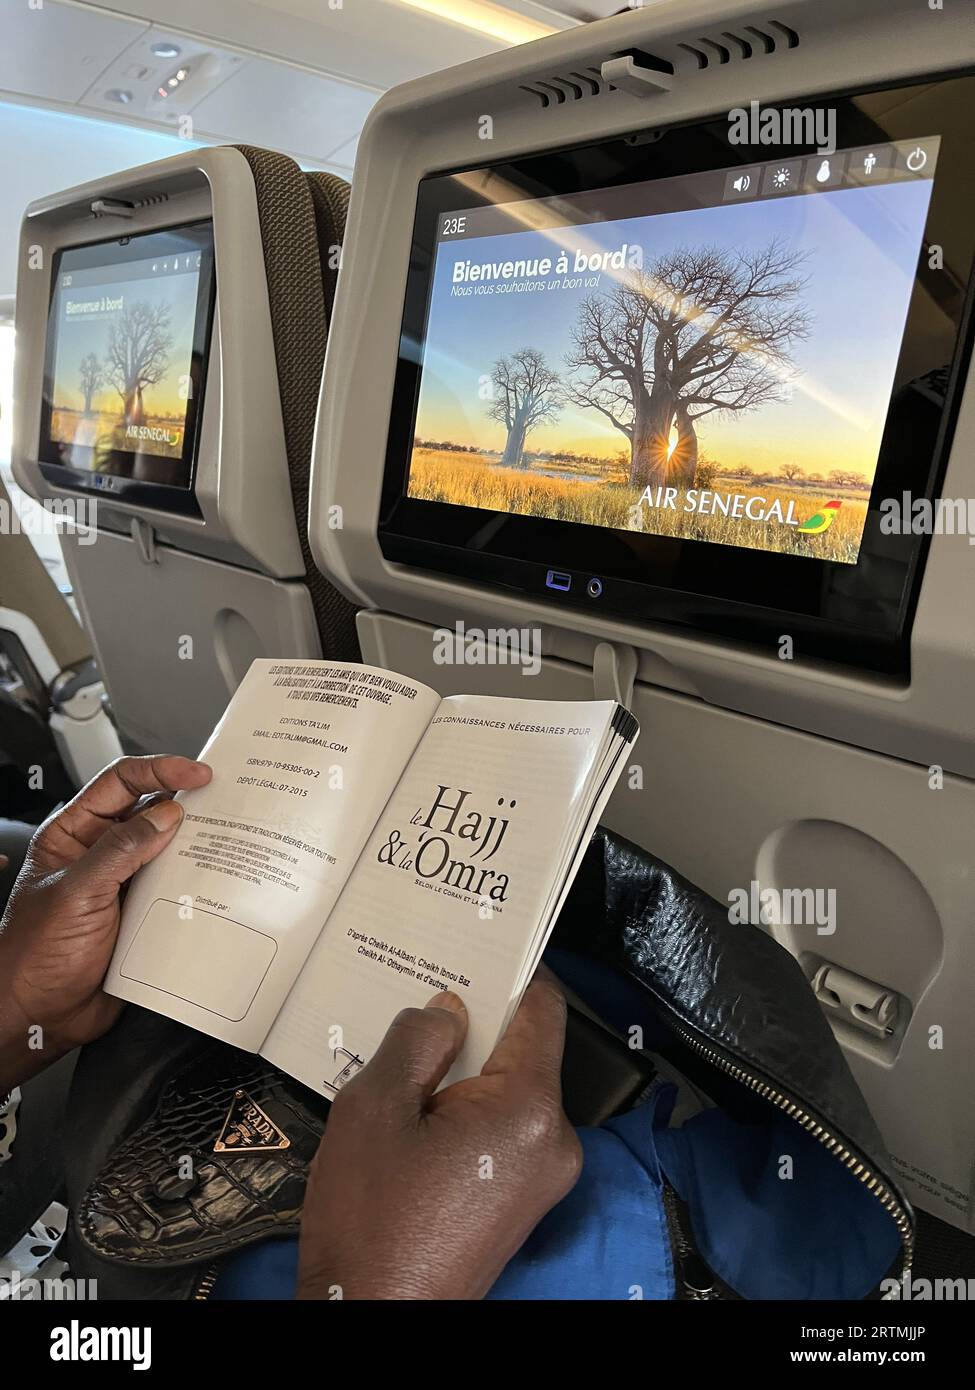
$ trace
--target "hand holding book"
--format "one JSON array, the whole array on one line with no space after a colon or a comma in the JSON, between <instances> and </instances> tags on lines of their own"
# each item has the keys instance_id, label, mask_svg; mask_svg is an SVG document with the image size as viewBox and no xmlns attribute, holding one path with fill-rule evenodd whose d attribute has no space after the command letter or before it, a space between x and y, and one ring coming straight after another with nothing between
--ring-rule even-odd
<instances>
[{"instance_id":1,"label":"hand holding book","mask_svg":"<svg viewBox=\"0 0 975 1390\"><path fill-rule=\"evenodd\" d=\"M298 1297L342 1298L475 1299L484 1295L541 1218L571 1189L581 1169L581 1147L561 1107L560 1070L565 1029L565 1000L557 984L544 977L530 985L519 1008L479 1075L436 1091L458 1055L466 1035L467 1013L457 994L445 993L398 1014L366 1069L335 1099L322 1145L312 1166L303 1214ZM464 1240L446 1239L443 1233L460 1231Z\"/></svg>"},{"instance_id":2,"label":"hand holding book","mask_svg":"<svg viewBox=\"0 0 975 1390\"><path fill-rule=\"evenodd\" d=\"M636 732L636 721L615 702L543 702L479 696L438 697L429 687L389 672L342 663L255 661L202 755L215 771L211 785L185 798L186 819L171 848L132 885L107 989L261 1054L321 1093L333 1096L375 1051L396 1011L447 987L462 995L469 1015L469 1034L447 1081L477 1074L521 999Z\"/></svg>"}]
</instances>

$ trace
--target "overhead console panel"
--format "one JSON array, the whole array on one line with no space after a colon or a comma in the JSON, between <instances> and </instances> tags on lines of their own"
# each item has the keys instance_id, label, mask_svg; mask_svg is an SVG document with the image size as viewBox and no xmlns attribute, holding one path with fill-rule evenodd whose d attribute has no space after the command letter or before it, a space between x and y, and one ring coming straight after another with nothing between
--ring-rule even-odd
<instances>
[{"instance_id":1,"label":"overhead console panel","mask_svg":"<svg viewBox=\"0 0 975 1390\"><path fill-rule=\"evenodd\" d=\"M960 15L907 3L786 2L770 11L680 0L594 24L394 90L375 107L360 145L346 255L320 414L310 522L319 564L365 606L422 621L541 628L546 655L593 666L598 642L636 651L641 677L740 711L973 775L971 624L957 602L971 574L967 508L938 508L938 500L975 496L975 398L967 388L975 227L969 183L975 52Z\"/></svg>"}]
</instances>

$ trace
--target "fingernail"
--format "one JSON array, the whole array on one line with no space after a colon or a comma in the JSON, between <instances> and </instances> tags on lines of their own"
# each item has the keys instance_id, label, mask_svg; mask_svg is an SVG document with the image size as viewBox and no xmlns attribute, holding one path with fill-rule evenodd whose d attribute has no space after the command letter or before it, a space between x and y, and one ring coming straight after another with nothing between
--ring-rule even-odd
<instances>
[{"instance_id":1,"label":"fingernail","mask_svg":"<svg viewBox=\"0 0 975 1390\"><path fill-rule=\"evenodd\" d=\"M163 800L149 807L142 813L158 833L163 833L172 830L182 819L183 811L182 806L174 800Z\"/></svg>"},{"instance_id":2,"label":"fingernail","mask_svg":"<svg viewBox=\"0 0 975 1390\"><path fill-rule=\"evenodd\" d=\"M466 1007L460 997L452 991L444 991L432 997L424 1007L428 1009L436 1008L455 1013L466 1012Z\"/></svg>"}]
</instances>

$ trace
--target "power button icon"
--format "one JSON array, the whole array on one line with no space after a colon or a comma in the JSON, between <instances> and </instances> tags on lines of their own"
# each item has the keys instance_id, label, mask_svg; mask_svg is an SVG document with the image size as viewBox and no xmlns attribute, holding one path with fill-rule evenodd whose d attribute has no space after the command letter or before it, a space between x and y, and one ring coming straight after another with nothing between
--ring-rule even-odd
<instances>
[{"instance_id":1,"label":"power button icon","mask_svg":"<svg viewBox=\"0 0 975 1390\"><path fill-rule=\"evenodd\" d=\"M907 155L905 161L908 169L912 172L919 172L925 167L927 160L927 153L921 146L917 146Z\"/></svg>"}]
</instances>

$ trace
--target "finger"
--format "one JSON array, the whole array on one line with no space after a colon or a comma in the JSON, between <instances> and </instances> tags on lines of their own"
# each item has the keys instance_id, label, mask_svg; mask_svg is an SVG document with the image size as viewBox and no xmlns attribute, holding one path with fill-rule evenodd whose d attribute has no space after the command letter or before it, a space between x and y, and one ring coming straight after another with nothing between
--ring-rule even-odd
<instances>
[{"instance_id":1,"label":"finger","mask_svg":"<svg viewBox=\"0 0 975 1390\"><path fill-rule=\"evenodd\" d=\"M532 1076L545 1087L560 1095L562 1058L564 1047L566 1019L566 1002L560 986L546 978L537 978L528 988L508 1027L482 1069L482 1076L501 1075Z\"/></svg>"},{"instance_id":2,"label":"finger","mask_svg":"<svg viewBox=\"0 0 975 1390\"><path fill-rule=\"evenodd\" d=\"M64 882L73 894L97 898L115 896L120 888L138 869L152 860L169 844L183 817L182 805L167 799L124 821L110 823L93 846L66 872Z\"/></svg>"},{"instance_id":3,"label":"finger","mask_svg":"<svg viewBox=\"0 0 975 1390\"><path fill-rule=\"evenodd\" d=\"M66 837L87 848L94 844L110 822L132 809L142 796L163 792L169 793L197 788L209 783L213 771L205 764L177 755L155 755L143 757L122 757L105 769L41 829L49 838L54 834L60 837L57 847L63 851L65 847L60 841Z\"/></svg>"},{"instance_id":4,"label":"finger","mask_svg":"<svg viewBox=\"0 0 975 1390\"><path fill-rule=\"evenodd\" d=\"M432 998L423 1009L407 1008L397 1015L373 1057L348 1088L355 1087L358 1099L367 1101L371 1108L386 1110L401 1117L419 1116L458 1055L467 1032L467 1011L459 996L446 991Z\"/></svg>"}]
</instances>

